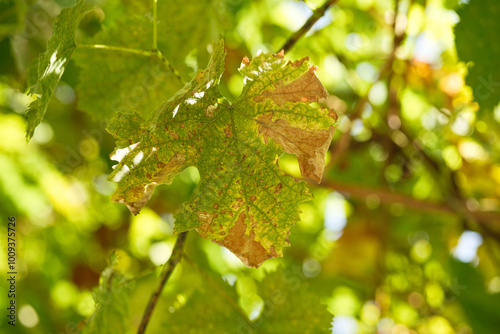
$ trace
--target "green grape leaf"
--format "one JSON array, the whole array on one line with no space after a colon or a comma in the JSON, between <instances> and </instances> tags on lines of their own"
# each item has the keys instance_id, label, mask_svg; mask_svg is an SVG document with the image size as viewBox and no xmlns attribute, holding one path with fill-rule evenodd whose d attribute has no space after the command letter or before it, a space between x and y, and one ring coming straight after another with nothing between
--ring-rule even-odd
<instances>
[{"instance_id":1,"label":"green grape leaf","mask_svg":"<svg viewBox=\"0 0 500 334\"><path fill-rule=\"evenodd\" d=\"M29 94L34 95L38 98L30 104L26 113L27 121L27 139L29 140L33 136L35 129L41 122L47 110L49 102L58 83L63 74L68 63L76 47L75 38L75 34L79 23L92 6L86 5L84 0L79 0L74 7L62 9L60 13L56 18L53 27L53 34L47 43L47 50L39 56L38 63L38 74L36 84L30 88Z\"/></svg>"},{"instance_id":2,"label":"green grape leaf","mask_svg":"<svg viewBox=\"0 0 500 334\"><path fill-rule=\"evenodd\" d=\"M129 304L132 287L130 280L116 269L118 262L118 256L116 252L112 252L109 258L109 264L101 274L99 286L93 290L93 296L95 303L95 310L91 317L88 319L82 334L96 334L100 333L117 334L127 333L129 329L129 324L127 320L129 317Z\"/></svg>"},{"instance_id":3,"label":"green grape leaf","mask_svg":"<svg viewBox=\"0 0 500 334\"><path fill-rule=\"evenodd\" d=\"M239 305L238 301L240 297L235 288L222 280L220 276L214 276L206 274L195 276L198 272L183 274L183 283L176 288L176 293L163 298L162 303L169 306L170 311L162 314L163 328L173 333L251 333L255 334L308 333L331 333L331 326L333 315L327 311L326 305L321 304L319 295L315 294L309 283L290 269L286 270L280 268L275 272L267 273L262 282L257 282L258 294L261 298L263 303L259 316L251 322L245 312ZM178 300L178 295L183 295L183 303Z\"/></svg>"},{"instance_id":4,"label":"green grape leaf","mask_svg":"<svg viewBox=\"0 0 500 334\"><path fill-rule=\"evenodd\" d=\"M153 25L151 9L140 3L134 5L135 14L116 19L111 26L105 26L102 31L85 41L86 44L106 45L142 51L143 54L103 48L99 49L79 48L75 54L75 58L81 70L78 89L79 94L78 107L97 118L111 117L115 112L137 110L146 118L163 102L185 85L181 80L188 80L190 69L184 60L194 49L201 48L197 60L206 64L208 59L204 60L206 46L210 44L213 27L211 16L205 14L212 7L208 1L186 2L158 1L158 46L163 58L152 53L148 57L153 45ZM180 80L174 72L179 72Z\"/></svg>"},{"instance_id":5,"label":"green grape leaf","mask_svg":"<svg viewBox=\"0 0 500 334\"><path fill-rule=\"evenodd\" d=\"M264 303L260 317L255 320L255 325L261 328L261 332L270 334L277 333L331 333L331 326L333 315L327 311L326 305L321 304L319 296L314 293L309 283L300 276L292 272L280 268L272 273L268 273L262 282L258 283L259 293Z\"/></svg>"},{"instance_id":6,"label":"green grape leaf","mask_svg":"<svg viewBox=\"0 0 500 334\"><path fill-rule=\"evenodd\" d=\"M287 246L290 229L299 219L299 204L312 198L306 185L283 173L278 166L278 157L284 152L297 155L302 176L320 182L323 171L325 155L332 138L336 113L317 103L328 95L315 74L316 67L307 64L307 58L294 62L287 62L282 55L262 54L252 60L244 59L241 70L245 83L241 96L231 103L224 99L217 88L224 68L224 45L222 41L214 44L212 57L207 68L198 72L194 79L155 112L149 121L143 121L137 112L119 114L108 127L108 131L116 137L118 149L112 154L112 159L119 161L109 179L119 184L112 197L113 201L125 204L136 215L148 201L157 185L171 183L175 176L189 166L197 166L201 178L199 186L192 200L184 204L182 210L176 214L175 231L180 232L195 229L204 237L228 248L248 266L257 267L268 258L282 256L282 247Z\"/></svg>"},{"instance_id":7,"label":"green grape leaf","mask_svg":"<svg viewBox=\"0 0 500 334\"><path fill-rule=\"evenodd\" d=\"M193 274L183 273L183 280L188 280L189 284L181 284L174 296L164 296L162 302L168 305L172 305L170 311L162 314L162 326L167 332L172 333L194 334L201 333L218 333L225 334L236 333L241 328L247 328L250 326L249 321L238 305L238 295L235 288L224 282L220 276L205 275L201 276L196 270L195 273L199 277L194 277ZM178 303L177 296L181 294L186 303Z\"/></svg>"},{"instance_id":8,"label":"green grape leaf","mask_svg":"<svg viewBox=\"0 0 500 334\"><path fill-rule=\"evenodd\" d=\"M479 103L484 108L491 109L495 107L500 100L500 70L497 63L500 58L500 45L498 42L498 31L500 31L500 22L498 18L500 15L500 2L496 1L471 1L469 5L464 5L458 12L461 21L456 25L455 29L457 53L462 61L473 62L466 79L467 84L473 88L474 96Z\"/></svg>"}]
</instances>

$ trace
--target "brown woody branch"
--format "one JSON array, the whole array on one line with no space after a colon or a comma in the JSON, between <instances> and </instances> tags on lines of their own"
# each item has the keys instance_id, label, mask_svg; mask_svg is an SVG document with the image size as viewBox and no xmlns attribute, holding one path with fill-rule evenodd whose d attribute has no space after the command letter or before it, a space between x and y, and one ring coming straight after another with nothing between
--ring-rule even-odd
<instances>
[{"instance_id":1,"label":"brown woody branch","mask_svg":"<svg viewBox=\"0 0 500 334\"><path fill-rule=\"evenodd\" d=\"M369 187L344 183L336 181L324 180L320 185L342 193L346 193L355 198L365 200L368 196L373 195L377 196L381 203L388 204L399 203L405 206L419 211L436 212L450 215L463 216L473 219L483 225L485 223L488 229L490 224L500 222L500 213L496 212L492 212L470 211L462 204L459 210L456 203L440 202L442 203L417 199L411 196L391 191L389 189Z\"/></svg>"},{"instance_id":2,"label":"brown woody branch","mask_svg":"<svg viewBox=\"0 0 500 334\"><path fill-rule=\"evenodd\" d=\"M159 284L156 290L152 295L149 301L145 311L137 333L139 334L143 334L145 331L153 312L159 297L166 283L172 274L175 268L180 261L182 257L183 250L183 246L188 232L184 232L179 234L171 256L169 260L165 264L162 271Z\"/></svg>"},{"instance_id":3,"label":"brown woody branch","mask_svg":"<svg viewBox=\"0 0 500 334\"><path fill-rule=\"evenodd\" d=\"M301 37L307 33L311 28L320 18L324 16L329 7L336 3L339 0L327 0L322 6L317 8L306 22L301 28L288 38L288 39L285 43L278 51L284 50L285 53L289 51Z\"/></svg>"}]
</instances>

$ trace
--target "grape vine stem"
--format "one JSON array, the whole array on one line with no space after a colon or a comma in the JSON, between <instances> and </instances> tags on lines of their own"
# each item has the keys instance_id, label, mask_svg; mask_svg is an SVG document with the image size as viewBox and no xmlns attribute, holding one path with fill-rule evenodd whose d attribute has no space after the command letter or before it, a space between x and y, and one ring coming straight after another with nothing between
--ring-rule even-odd
<instances>
[{"instance_id":1,"label":"grape vine stem","mask_svg":"<svg viewBox=\"0 0 500 334\"><path fill-rule=\"evenodd\" d=\"M175 269L177 265L180 261L182 257L183 251L183 247L188 232L181 232L178 237L171 256L169 260L165 264L163 267L162 272L160 277L160 281L156 289L150 298L150 299L144 313L140 324L137 333L141 334L145 333L145 331L153 312L159 297L165 285Z\"/></svg>"}]
</instances>

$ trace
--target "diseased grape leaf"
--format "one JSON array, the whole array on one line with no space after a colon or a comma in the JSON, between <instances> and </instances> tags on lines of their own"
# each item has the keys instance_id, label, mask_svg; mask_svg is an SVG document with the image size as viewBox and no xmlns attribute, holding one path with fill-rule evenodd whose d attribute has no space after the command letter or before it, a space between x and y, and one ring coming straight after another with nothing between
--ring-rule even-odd
<instances>
[{"instance_id":1,"label":"diseased grape leaf","mask_svg":"<svg viewBox=\"0 0 500 334\"><path fill-rule=\"evenodd\" d=\"M30 88L29 94L34 95L38 98L30 104L26 113L27 121L27 139L29 140L33 136L35 129L41 122L47 110L48 104L59 81L76 47L75 38L76 30L80 21L92 7L85 4L84 0L78 0L74 7L62 9L60 13L55 19L53 27L53 34L47 43L47 50L39 56L38 63L38 74L36 84Z\"/></svg>"},{"instance_id":2,"label":"diseased grape leaf","mask_svg":"<svg viewBox=\"0 0 500 334\"><path fill-rule=\"evenodd\" d=\"M117 334L127 333L129 329L129 304L132 286L127 277L115 269L118 264L118 256L116 252L112 252L109 258L109 264L101 274L99 285L93 292L93 298L95 302L95 311L88 320L82 334L96 334L100 333Z\"/></svg>"},{"instance_id":3,"label":"diseased grape leaf","mask_svg":"<svg viewBox=\"0 0 500 334\"><path fill-rule=\"evenodd\" d=\"M272 273L268 273L262 282L258 283L259 294L263 300L264 304L260 317L254 321L256 328L260 329L259 333L275 334L284 333L309 333L313 334L320 333L331 333L331 326L333 315L327 311L326 305L322 304L318 295L315 294L308 281L290 271L280 268Z\"/></svg>"},{"instance_id":4,"label":"diseased grape leaf","mask_svg":"<svg viewBox=\"0 0 500 334\"><path fill-rule=\"evenodd\" d=\"M81 70L78 89L79 94L78 107L97 118L111 117L115 112L137 110L146 118L163 102L180 89L183 85L166 63L156 56L149 57L144 55L104 49L91 49L79 48L75 54L75 58ZM182 79L187 81L192 70L185 64L185 59L193 49L199 49L197 60L207 64L206 49L212 39L210 31L214 31L211 16L205 14L212 6L206 1L189 2L167 1L158 1L158 47L164 57L180 75ZM105 26L101 32L86 40L85 44L98 44L147 51L152 50L153 40L153 23L152 9L147 6L150 2L134 4L134 13L118 19L110 26Z\"/></svg>"},{"instance_id":5,"label":"diseased grape leaf","mask_svg":"<svg viewBox=\"0 0 500 334\"><path fill-rule=\"evenodd\" d=\"M496 1L472 1L468 4L464 6L456 12L460 15L460 22L456 25L455 29L457 53L462 61L473 62L466 79L467 84L473 88L474 96L483 109L492 109L500 102L500 70L497 64L500 57L500 45L498 42L498 33L500 30L500 22L498 18L500 15L500 2Z\"/></svg>"},{"instance_id":6,"label":"diseased grape leaf","mask_svg":"<svg viewBox=\"0 0 500 334\"><path fill-rule=\"evenodd\" d=\"M112 159L119 161L109 178L119 184L111 199L128 206L132 214L137 214L148 201L157 185L171 183L176 174L190 166L197 166L201 179L193 199L185 204L176 216L175 231L179 232L196 229L200 235L228 248L248 266L257 267L268 258L282 256L282 247L287 246L290 229L299 219L299 204L312 198L304 182L299 182L279 169L278 158L284 151L297 155L302 175L319 182L322 176L325 155L334 131L335 113L317 102L328 95L315 74L316 67L307 64L307 58L294 62L287 62L281 54L261 54L250 61L245 57L241 70L245 83L241 96L231 103L224 99L217 88L224 68L224 47L221 41L214 44L212 58L206 70L198 72L195 78L173 97L159 108L149 121L143 121L138 113L121 113L109 124L108 131L116 137L118 149L112 154Z\"/></svg>"}]
</instances>

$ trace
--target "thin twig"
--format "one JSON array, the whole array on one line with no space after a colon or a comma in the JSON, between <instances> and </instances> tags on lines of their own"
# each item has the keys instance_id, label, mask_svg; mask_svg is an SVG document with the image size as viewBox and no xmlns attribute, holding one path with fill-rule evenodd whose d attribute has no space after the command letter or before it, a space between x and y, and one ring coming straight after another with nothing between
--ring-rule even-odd
<instances>
[{"instance_id":1,"label":"thin twig","mask_svg":"<svg viewBox=\"0 0 500 334\"><path fill-rule=\"evenodd\" d=\"M182 257L183 250L183 246L188 232L184 232L179 234L171 256L169 260L164 265L158 286L156 290L152 295L149 301L145 311L137 333L139 334L143 334L145 331L159 297L162 291L164 286L173 272L176 266L180 261Z\"/></svg>"},{"instance_id":2,"label":"thin twig","mask_svg":"<svg viewBox=\"0 0 500 334\"><path fill-rule=\"evenodd\" d=\"M291 49L298 40L309 31L312 26L322 17L324 16L328 8L339 0L327 0L321 7L317 8L303 26L291 36L288 39L282 47L278 51L284 50L285 53Z\"/></svg>"},{"instance_id":3,"label":"thin twig","mask_svg":"<svg viewBox=\"0 0 500 334\"><path fill-rule=\"evenodd\" d=\"M353 197L364 200L368 196L373 195L377 196L381 203L390 204L395 203L399 203L409 208L415 209L419 211L436 212L469 218L473 219L482 225L495 222L500 222L500 213L496 212L469 211L463 204L460 210L453 204L449 202L434 202L417 199L408 195L395 192L388 189L368 187L360 185L349 184L336 181L327 180L323 180L320 185L336 191L347 193Z\"/></svg>"},{"instance_id":4,"label":"thin twig","mask_svg":"<svg viewBox=\"0 0 500 334\"><path fill-rule=\"evenodd\" d=\"M405 30L399 34L395 30L396 25L395 21L398 14L398 8L399 1L396 1L395 10L395 14L393 26L394 40L393 48L389 56L380 69L376 78L369 87L365 96L359 98L354 110L350 114L348 119L352 122L361 117L364 108L368 101L368 94L373 85L388 76L390 77L393 72L393 65L396 57L396 53L406 36ZM341 138L336 146L331 148L332 152L332 158L327 167L328 168L337 164L342 159L344 154L350 146L352 139L349 129L343 133Z\"/></svg>"}]
</instances>

